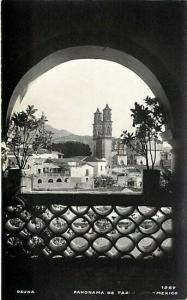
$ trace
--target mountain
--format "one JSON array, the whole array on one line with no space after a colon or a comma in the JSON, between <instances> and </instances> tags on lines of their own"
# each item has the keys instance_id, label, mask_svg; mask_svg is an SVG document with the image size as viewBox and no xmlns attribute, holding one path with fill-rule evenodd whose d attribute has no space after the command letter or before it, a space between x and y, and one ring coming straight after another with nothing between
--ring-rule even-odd
<instances>
[{"instance_id":1,"label":"mountain","mask_svg":"<svg viewBox=\"0 0 187 300\"><path fill-rule=\"evenodd\" d=\"M59 130L59 129L54 128L50 125L46 125L45 128L50 131L53 132L52 141L54 143L63 143L69 141L82 142L80 143L88 144L92 150L93 145L92 136L84 135L76 135L64 129Z\"/></svg>"},{"instance_id":2,"label":"mountain","mask_svg":"<svg viewBox=\"0 0 187 300\"><path fill-rule=\"evenodd\" d=\"M53 139L60 138L58 137L63 137L67 136L72 135L72 133L64 129L62 129L60 130L55 128L50 125L46 124L45 126L46 130L53 132Z\"/></svg>"}]
</instances>

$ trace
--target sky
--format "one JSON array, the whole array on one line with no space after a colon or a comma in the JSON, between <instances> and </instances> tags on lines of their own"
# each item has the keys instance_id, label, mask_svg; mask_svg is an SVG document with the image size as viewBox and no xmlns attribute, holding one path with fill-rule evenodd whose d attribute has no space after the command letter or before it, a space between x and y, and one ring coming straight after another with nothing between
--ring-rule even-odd
<instances>
[{"instance_id":1,"label":"sky","mask_svg":"<svg viewBox=\"0 0 187 300\"><path fill-rule=\"evenodd\" d=\"M43 111L48 118L48 124L57 129L65 129L75 134L82 135L92 135L93 114L98 107L102 112L107 103L112 110L113 132L113 137L119 137L124 130L132 131L132 119L130 109L134 107L134 102L142 102L147 96L154 97L153 93L140 77L127 68L117 63L98 59L80 59L66 62L59 65L50 70L39 77L30 84L22 102L18 101L15 106L14 111L19 111L24 110L29 105L34 105L38 110L38 117Z\"/></svg>"}]
</instances>

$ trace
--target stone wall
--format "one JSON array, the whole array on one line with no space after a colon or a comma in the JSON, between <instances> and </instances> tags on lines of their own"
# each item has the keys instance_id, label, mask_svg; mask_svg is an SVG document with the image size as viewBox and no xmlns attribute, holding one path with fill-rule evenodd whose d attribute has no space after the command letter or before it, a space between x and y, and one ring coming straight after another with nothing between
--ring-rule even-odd
<instances>
[{"instance_id":1,"label":"stone wall","mask_svg":"<svg viewBox=\"0 0 187 300\"><path fill-rule=\"evenodd\" d=\"M33 176L32 179L32 189L35 190L41 191L42 190L46 191L57 190L68 190L85 189L89 189L93 188L93 178L85 177L87 178L75 177L62 176L56 175L52 175L54 176Z\"/></svg>"}]
</instances>

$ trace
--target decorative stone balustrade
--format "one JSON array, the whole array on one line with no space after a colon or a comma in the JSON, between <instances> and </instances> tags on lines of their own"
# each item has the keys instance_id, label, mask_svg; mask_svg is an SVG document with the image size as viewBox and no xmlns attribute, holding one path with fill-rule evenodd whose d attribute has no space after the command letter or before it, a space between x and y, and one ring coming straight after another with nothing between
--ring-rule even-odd
<instances>
[{"instance_id":1,"label":"decorative stone balustrade","mask_svg":"<svg viewBox=\"0 0 187 300\"><path fill-rule=\"evenodd\" d=\"M172 208L168 206L160 207L136 205L132 206L102 205L76 206L49 203L47 204L26 206L22 205L7 206L5 216L5 251L6 255L13 257L22 256L30 257L69 258L89 258L128 259L152 259L171 255L172 251L173 234L172 217Z\"/></svg>"}]
</instances>

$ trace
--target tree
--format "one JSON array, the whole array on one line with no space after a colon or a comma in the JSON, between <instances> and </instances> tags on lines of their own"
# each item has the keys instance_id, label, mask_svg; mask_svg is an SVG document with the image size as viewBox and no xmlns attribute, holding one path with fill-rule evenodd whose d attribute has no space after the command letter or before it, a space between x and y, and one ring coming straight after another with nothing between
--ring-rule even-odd
<instances>
[{"instance_id":1,"label":"tree","mask_svg":"<svg viewBox=\"0 0 187 300\"><path fill-rule=\"evenodd\" d=\"M68 141L64 143L62 143L52 144L52 150L58 151L63 153L65 158L76 156L89 156L91 155L91 151L89 146L90 145L79 142L72 141Z\"/></svg>"},{"instance_id":2,"label":"tree","mask_svg":"<svg viewBox=\"0 0 187 300\"><path fill-rule=\"evenodd\" d=\"M9 149L6 145L5 141L4 143L3 141L1 144L1 158L2 172L5 173L7 169L8 161L7 156Z\"/></svg>"},{"instance_id":3,"label":"tree","mask_svg":"<svg viewBox=\"0 0 187 300\"><path fill-rule=\"evenodd\" d=\"M124 144L126 144L129 148L133 150L139 155L145 157L147 169L150 169L149 156L151 163L151 167L153 170L155 165L157 152L157 147L161 133L164 131L166 122L167 120L165 111L159 103L157 98L152 98L148 97L144 99L145 105L142 105L135 102L134 107L131 111L132 113L131 115L133 119L133 127L136 129L134 133L129 133L126 129L121 136Z\"/></svg>"},{"instance_id":4,"label":"tree","mask_svg":"<svg viewBox=\"0 0 187 300\"><path fill-rule=\"evenodd\" d=\"M31 106L29 105L25 111L17 112L19 113L14 113L10 120L8 133L8 137L7 144L12 151L16 159L19 169L24 169L26 165L31 151L36 151L40 148L48 148L51 142L52 132L45 130L45 124L47 120L43 112L41 116L39 119L35 116L36 110L33 105Z\"/></svg>"}]
</instances>

